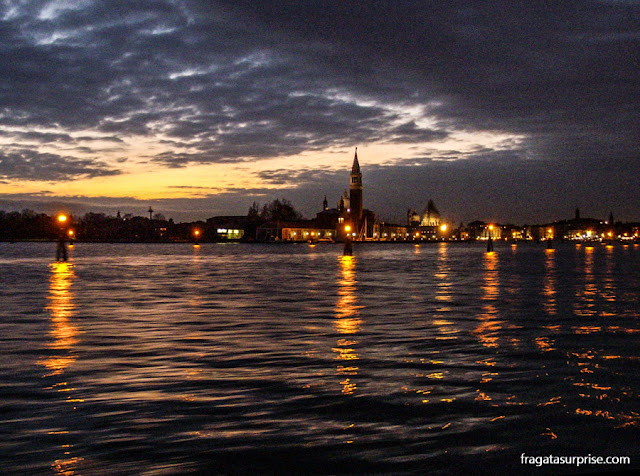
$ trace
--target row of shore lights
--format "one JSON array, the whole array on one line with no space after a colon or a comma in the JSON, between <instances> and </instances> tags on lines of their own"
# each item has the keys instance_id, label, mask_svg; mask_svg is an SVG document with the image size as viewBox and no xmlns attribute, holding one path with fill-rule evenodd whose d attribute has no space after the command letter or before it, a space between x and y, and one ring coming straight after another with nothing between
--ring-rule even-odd
<instances>
[{"instance_id":1,"label":"row of shore lights","mask_svg":"<svg viewBox=\"0 0 640 476\"><path fill-rule=\"evenodd\" d=\"M446 224L442 224L439 228L442 233L446 233L447 229L448 231L448 227ZM418 238L422 235L421 234L420 232L415 232L415 237ZM393 239L394 238L396 237L396 233L392 233L391 235ZM387 237L389 235L386 233L384 233L383 237ZM405 236L405 237L409 237L409 236L408 232Z\"/></svg>"},{"instance_id":2,"label":"row of shore lights","mask_svg":"<svg viewBox=\"0 0 640 476\"><path fill-rule=\"evenodd\" d=\"M68 220L68 217L64 214L59 214L57 219L60 226L64 226ZM198 239L200 237L201 231L198 229L194 229L193 232L194 238ZM352 229L350 225L346 225L344 229L346 233L350 233ZM446 224L440 225L440 229L442 232L446 232L447 228ZM71 238L74 236L74 231L69 229L68 233ZM356 235L355 233L351 233L352 237ZM416 237L418 237L420 233L416 233ZM310 234L315 235L313 232ZM492 226L489 228L493 228Z\"/></svg>"},{"instance_id":3,"label":"row of shore lights","mask_svg":"<svg viewBox=\"0 0 640 476\"><path fill-rule=\"evenodd\" d=\"M67 223L68 219L67 215L63 214L59 214L57 218L58 224L61 226L63 226ZM202 232L198 229L194 229L193 234L196 239L198 239L201 233ZM69 229L68 233L69 237L73 238L75 234L74 230Z\"/></svg>"}]
</instances>

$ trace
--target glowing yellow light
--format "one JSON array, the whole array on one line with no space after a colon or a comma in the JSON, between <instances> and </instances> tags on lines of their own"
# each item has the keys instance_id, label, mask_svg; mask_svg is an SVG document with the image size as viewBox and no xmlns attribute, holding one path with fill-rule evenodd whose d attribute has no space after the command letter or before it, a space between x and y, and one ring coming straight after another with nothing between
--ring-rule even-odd
<instances>
[{"instance_id":1,"label":"glowing yellow light","mask_svg":"<svg viewBox=\"0 0 640 476\"><path fill-rule=\"evenodd\" d=\"M612 232L608 232L608 236L611 237L612 236Z\"/></svg>"},{"instance_id":2,"label":"glowing yellow light","mask_svg":"<svg viewBox=\"0 0 640 476\"><path fill-rule=\"evenodd\" d=\"M448 225L445 224L441 225L440 229L442 232L446 232L447 230L447 226Z\"/></svg>"},{"instance_id":3,"label":"glowing yellow light","mask_svg":"<svg viewBox=\"0 0 640 476\"><path fill-rule=\"evenodd\" d=\"M68 234L70 235L68 236L72 236L74 235L74 231L73 230L69 230Z\"/></svg>"},{"instance_id":4,"label":"glowing yellow light","mask_svg":"<svg viewBox=\"0 0 640 476\"><path fill-rule=\"evenodd\" d=\"M494 228L494 226L492 225L490 225L488 226L489 230L493 230Z\"/></svg>"},{"instance_id":5,"label":"glowing yellow light","mask_svg":"<svg viewBox=\"0 0 640 476\"><path fill-rule=\"evenodd\" d=\"M195 231L193 232L195 236L199 236L200 232L200 230L196 229L197 230L193 230Z\"/></svg>"},{"instance_id":6,"label":"glowing yellow light","mask_svg":"<svg viewBox=\"0 0 640 476\"><path fill-rule=\"evenodd\" d=\"M345 231L348 232L352 231L351 230L351 226L347 225L345 227Z\"/></svg>"},{"instance_id":7,"label":"glowing yellow light","mask_svg":"<svg viewBox=\"0 0 640 476\"><path fill-rule=\"evenodd\" d=\"M60 223L64 223L66 222L68 217L66 215L62 214L58 216L58 220Z\"/></svg>"}]
</instances>

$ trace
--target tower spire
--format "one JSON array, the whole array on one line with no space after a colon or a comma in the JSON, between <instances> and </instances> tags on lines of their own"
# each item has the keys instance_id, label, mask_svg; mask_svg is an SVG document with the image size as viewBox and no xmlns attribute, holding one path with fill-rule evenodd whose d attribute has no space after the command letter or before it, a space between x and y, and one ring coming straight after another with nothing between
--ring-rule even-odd
<instances>
[{"instance_id":1,"label":"tower spire","mask_svg":"<svg viewBox=\"0 0 640 476\"><path fill-rule=\"evenodd\" d=\"M358 160L357 151L357 146L355 149L354 161L353 162L351 174L354 175L361 175L360 168Z\"/></svg>"},{"instance_id":2,"label":"tower spire","mask_svg":"<svg viewBox=\"0 0 640 476\"><path fill-rule=\"evenodd\" d=\"M362 221L363 211L363 199L362 197L363 193L362 175L359 164L357 154L357 146L356 149L350 177L350 207L353 224L358 231L361 219Z\"/></svg>"}]
</instances>

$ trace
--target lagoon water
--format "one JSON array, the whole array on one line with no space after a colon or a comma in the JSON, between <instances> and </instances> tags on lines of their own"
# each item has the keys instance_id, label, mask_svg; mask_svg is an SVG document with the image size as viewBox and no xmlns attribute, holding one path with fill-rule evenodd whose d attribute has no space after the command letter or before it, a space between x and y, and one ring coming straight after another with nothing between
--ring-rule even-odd
<instances>
[{"instance_id":1,"label":"lagoon water","mask_svg":"<svg viewBox=\"0 0 640 476\"><path fill-rule=\"evenodd\" d=\"M598 466L535 467L521 465L521 454L629 456L635 469L640 466L640 247L632 244L581 246L567 243L550 250L536 244L499 244L491 254L478 244L355 244L353 257L343 257L341 246L214 244L193 245L75 244L68 263L54 263L55 243L0 243L0 466L5 474L327 473L399 473L434 474L561 473L621 469Z\"/></svg>"}]
</instances>

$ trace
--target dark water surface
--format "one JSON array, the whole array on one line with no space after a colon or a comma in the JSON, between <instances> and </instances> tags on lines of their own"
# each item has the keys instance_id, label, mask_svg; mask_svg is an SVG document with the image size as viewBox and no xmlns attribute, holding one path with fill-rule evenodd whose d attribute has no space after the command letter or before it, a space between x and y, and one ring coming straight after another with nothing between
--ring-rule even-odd
<instances>
[{"instance_id":1,"label":"dark water surface","mask_svg":"<svg viewBox=\"0 0 640 476\"><path fill-rule=\"evenodd\" d=\"M557 473L616 469L609 467L522 467L520 454L630 456L633 468L640 465L640 414L640 247L560 244L554 251L534 244L496 246L496 253L485 253L481 245L448 244L412 245L356 244L353 257L343 257L340 245L138 245L76 244L67 263L54 263L55 244L0 244L0 465L6 474L165 474L191 472L234 473L459 473Z\"/></svg>"}]
</instances>

